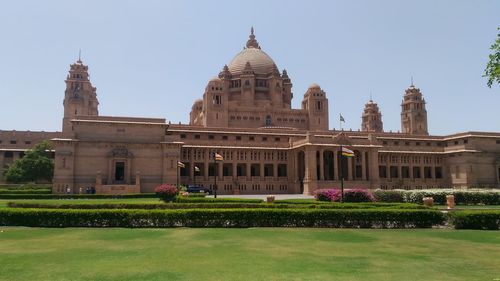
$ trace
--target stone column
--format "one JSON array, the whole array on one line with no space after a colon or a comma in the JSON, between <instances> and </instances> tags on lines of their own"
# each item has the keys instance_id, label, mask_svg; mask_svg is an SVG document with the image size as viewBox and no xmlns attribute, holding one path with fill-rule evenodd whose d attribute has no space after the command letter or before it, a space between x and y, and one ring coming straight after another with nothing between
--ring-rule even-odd
<instances>
[{"instance_id":1,"label":"stone column","mask_svg":"<svg viewBox=\"0 0 500 281\"><path fill-rule=\"evenodd\" d=\"M247 161L246 164L246 176L248 181L251 181L251 163Z\"/></svg>"},{"instance_id":2,"label":"stone column","mask_svg":"<svg viewBox=\"0 0 500 281\"><path fill-rule=\"evenodd\" d=\"M352 169L353 165L353 157L347 157L347 169L348 171L347 176L348 180L353 180L353 173Z\"/></svg>"},{"instance_id":3,"label":"stone column","mask_svg":"<svg viewBox=\"0 0 500 281\"><path fill-rule=\"evenodd\" d=\"M368 153L363 151L364 152L361 152L362 157L361 158L361 166L362 176L362 180L365 181L367 180L367 172L366 161Z\"/></svg>"},{"instance_id":4,"label":"stone column","mask_svg":"<svg viewBox=\"0 0 500 281\"><path fill-rule=\"evenodd\" d=\"M189 179L191 182L193 181L195 176L194 169L195 164L194 159L194 157L195 149L188 148L189 156Z\"/></svg>"},{"instance_id":5,"label":"stone column","mask_svg":"<svg viewBox=\"0 0 500 281\"><path fill-rule=\"evenodd\" d=\"M334 180L340 180L339 175L339 169L340 161L338 159L338 152L336 148L333 152L334 161L333 159L334 166L333 164L334 172Z\"/></svg>"},{"instance_id":6,"label":"stone column","mask_svg":"<svg viewBox=\"0 0 500 281\"><path fill-rule=\"evenodd\" d=\"M236 180L237 178L237 164L238 164L237 162L233 162L232 165L233 176L233 180Z\"/></svg>"},{"instance_id":7,"label":"stone column","mask_svg":"<svg viewBox=\"0 0 500 281\"><path fill-rule=\"evenodd\" d=\"M319 150L320 154L319 160L320 162L320 178L317 180L321 180L320 181L325 179L324 172L324 159L323 150Z\"/></svg>"},{"instance_id":8,"label":"stone column","mask_svg":"<svg viewBox=\"0 0 500 281\"><path fill-rule=\"evenodd\" d=\"M260 179L263 180L265 179L265 165L263 161L261 160L259 164L260 164L259 169L260 167Z\"/></svg>"},{"instance_id":9,"label":"stone column","mask_svg":"<svg viewBox=\"0 0 500 281\"><path fill-rule=\"evenodd\" d=\"M216 176L218 176L218 181L221 180L222 182L223 178L223 163L225 162L221 161L219 162L217 162L217 169L216 173L217 172Z\"/></svg>"},{"instance_id":10,"label":"stone column","mask_svg":"<svg viewBox=\"0 0 500 281\"><path fill-rule=\"evenodd\" d=\"M210 158L210 154L208 150L209 149L205 149L205 151L203 153L205 157L204 158L204 180L207 181L209 180L209 168Z\"/></svg>"}]
</instances>

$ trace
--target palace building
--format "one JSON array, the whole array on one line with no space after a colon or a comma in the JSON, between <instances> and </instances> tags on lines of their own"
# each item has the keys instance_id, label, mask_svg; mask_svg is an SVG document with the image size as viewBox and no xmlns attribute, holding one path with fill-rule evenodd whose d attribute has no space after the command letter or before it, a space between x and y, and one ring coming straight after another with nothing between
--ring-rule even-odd
<instances>
[{"instance_id":1,"label":"palace building","mask_svg":"<svg viewBox=\"0 0 500 281\"><path fill-rule=\"evenodd\" d=\"M207 83L202 97L192 104L189 124L171 124L162 118L144 118L99 116L97 91L89 79L88 67L80 60L70 66L64 98L64 113L61 132L38 132L0 131L0 169L4 169L37 142L48 139L53 142L55 154L53 193L80 192L88 187L95 187L97 193L112 194L151 192L161 183L177 183L178 173L180 184L196 184L214 188L216 180L218 194L263 194L296 193L312 194L316 189L338 187L343 176L346 187L397 189L445 188L454 187L500 187L500 133L468 132L445 136L432 136L428 134L426 103L419 88L412 84L404 92L401 105L401 133L384 132L381 111L376 103L370 99L361 113L361 131L329 130L329 107L327 94L318 84L312 84L302 97L301 109L292 108L292 81L286 70L280 71L270 56L261 49L252 29L245 47ZM346 146L354 151L354 157L341 157L340 146ZM215 152L224 158L221 162L214 162ZM184 168L178 168L178 162L183 162Z\"/></svg>"}]
</instances>

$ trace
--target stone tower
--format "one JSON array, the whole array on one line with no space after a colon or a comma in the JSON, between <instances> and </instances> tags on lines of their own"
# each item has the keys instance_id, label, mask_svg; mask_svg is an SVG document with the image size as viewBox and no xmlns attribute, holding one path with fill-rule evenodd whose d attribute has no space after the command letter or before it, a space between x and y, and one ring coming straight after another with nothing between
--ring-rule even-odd
<instances>
[{"instance_id":1,"label":"stone tower","mask_svg":"<svg viewBox=\"0 0 500 281\"><path fill-rule=\"evenodd\" d=\"M69 73L65 81L66 85L65 96L63 104L64 106L64 113L62 130L64 135L71 134L72 128L70 120L78 116L98 116L98 107L99 103L96 94L96 88L93 87L89 79L88 66L83 64L80 57L77 62L70 65Z\"/></svg>"},{"instance_id":2,"label":"stone tower","mask_svg":"<svg viewBox=\"0 0 500 281\"><path fill-rule=\"evenodd\" d=\"M326 93L316 84L312 84L308 89L304 95L304 98L302 102L302 109L307 110L309 119L309 130L316 131L325 131L329 129L328 110L328 100L326 97Z\"/></svg>"},{"instance_id":3,"label":"stone tower","mask_svg":"<svg viewBox=\"0 0 500 281\"><path fill-rule=\"evenodd\" d=\"M368 103L365 104L365 107L362 116L362 120L361 129L362 131L373 132L383 132L383 128L382 115L376 102L375 104L371 98Z\"/></svg>"},{"instance_id":4,"label":"stone tower","mask_svg":"<svg viewBox=\"0 0 500 281\"><path fill-rule=\"evenodd\" d=\"M401 129L403 133L409 134L428 135L427 118L427 112L425 106L426 103L419 88L417 88L412 84L409 88L405 90L405 94L401 106Z\"/></svg>"}]
</instances>

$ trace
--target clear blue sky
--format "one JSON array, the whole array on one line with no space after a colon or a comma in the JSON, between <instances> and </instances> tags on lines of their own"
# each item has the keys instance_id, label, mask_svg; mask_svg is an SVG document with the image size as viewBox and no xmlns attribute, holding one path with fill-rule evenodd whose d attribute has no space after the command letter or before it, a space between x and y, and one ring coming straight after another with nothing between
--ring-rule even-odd
<instances>
[{"instance_id":1,"label":"clear blue sky","mask_svg":"<svg viewBox=\"0 0 500 281\"><path fill-rule=\"evenodd\" d=\"M304 92L311 83L318 83L327 93L330 109L330 128L338 127L338 117L341 112L347 121L345 127L358 130L362 111L371 91L382 112L385 130L400 131L400 101L413 75L416 86L421 89L427 102L429 129L431 134L443 135L472 130L500 132L500 86L488 88L482 74L500 23L500 1L434 1L260 1L96 1L21 1L3 1L0 8L0 129L60 131L63 112L64 81L70 64L77 60L78 50L82 48L82 60L88 65L92 83L97 89L101 115L159 117L175 122L188 123L190 107L196 98L201 98L207 81L214 76L243 48L252 25L260 45L274 60L280 69L286 68L292 80L294 96L293 107L298 109Z\"/></svg>"}]
</instances>

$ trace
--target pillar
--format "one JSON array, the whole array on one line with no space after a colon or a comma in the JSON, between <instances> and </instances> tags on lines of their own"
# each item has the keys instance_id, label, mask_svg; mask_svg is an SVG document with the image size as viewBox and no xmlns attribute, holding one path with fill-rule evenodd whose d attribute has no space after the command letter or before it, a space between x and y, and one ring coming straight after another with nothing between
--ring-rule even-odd
<instances>
[{"instance_id":1,"label":"pillar","mask_svg":"<svg viewBox=\"0 0 500 281\"><path fill-rule=\"evenodd\" d=\"M320 159L319 157L320 165L320 178L317 180L323 180L325 179L324 172L324 157L323 152L324 152L323 150L319 150L320 154Z\"/></svg>"},{"instance_id":2,"label":"pillar","mask_svg":"<svg viewBox=\"0 0 500 281\"><path fill-rule=\"evenodd\" d=\"M340 180L339 177L339 170L340 161L338 161L338 152L339 151L335 150L333 152L334 162L333 160L334 166L334 180Z\"/></svg>"}]
</instances>

